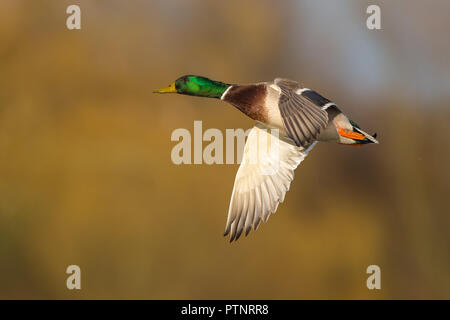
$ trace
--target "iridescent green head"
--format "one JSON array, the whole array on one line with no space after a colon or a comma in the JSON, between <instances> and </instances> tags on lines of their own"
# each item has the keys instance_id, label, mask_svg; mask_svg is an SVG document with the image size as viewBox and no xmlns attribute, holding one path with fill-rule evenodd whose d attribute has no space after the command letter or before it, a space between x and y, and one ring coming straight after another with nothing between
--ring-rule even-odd
<instances>
[{"instance_id":1,"label":"iridescent green head","mask_svg":"<svg viewBox=\"0 0 450 320\"><path fill-rule=\"evenodd\" d=\"M156 93L176 93L204 97L217 98L221 98L222 94L232 85L212 80L205 77L192 75L186 75L179 78L169 86L153 91Z\"/></svg>"}]
</instances>

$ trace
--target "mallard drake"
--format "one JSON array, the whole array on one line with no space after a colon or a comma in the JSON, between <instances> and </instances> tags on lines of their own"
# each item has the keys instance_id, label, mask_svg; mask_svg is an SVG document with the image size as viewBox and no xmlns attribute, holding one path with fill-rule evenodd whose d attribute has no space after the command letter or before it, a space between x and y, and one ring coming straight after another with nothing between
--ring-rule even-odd
<instances>
[{"instance_id":1,"label":"mallard drake","mask_svg":"<svg viewBox=\"0 0 450 320\"><path fill-rule=\"evenodd\" d=\"M245 236L253 229L257 229L261 221L266 222L271 213L275 213L279 203L282 203L294 177L294 170L305 158L318 141L325 142L335 142L346 145L359 145L377 143L376 134L370 135L363 131L358 124L349 118L332 102L315 91L301 86L298 82L286 79L278 78L271 82L265 82L243 85L229 84L194 75L186 75L179 78L169 86L153 91L157 93L172 93L220 99L232 105L256 122L248 135L242 160L236 176L230 202L224 236L230 234L230 242L238 239L245 229ZM261 148L261 141L268 141L274 137L277 144L277 152L273 152L274 148ZM260 151L258 156L261 161L254 161L253 154ZM273 134L273 129L278 129L278 135Z\"/></svg>"}]
</instances>

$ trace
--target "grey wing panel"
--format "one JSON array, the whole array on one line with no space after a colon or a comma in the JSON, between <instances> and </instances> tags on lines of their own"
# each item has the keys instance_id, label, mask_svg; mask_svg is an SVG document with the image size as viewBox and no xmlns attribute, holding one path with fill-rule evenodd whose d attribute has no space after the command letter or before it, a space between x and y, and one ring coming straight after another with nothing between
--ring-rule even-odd
<instances>
[{"instance_id":1,"label":"grey wing panel","mask_svg":"<svg viewBox=\"0 0 450 320\"><path fill-rule=\"evenodd\" d=\"M321 109L320 104L317 104L301 94L297 94L295 91L301 87L294 85L294 81L287 81L283 79L276 79L275 82L281 89L281 93L279 103L280 112L287 132L291 139L293 139L297 146L305 146L316 140L322 129L326 127L328 123L328 115L326 111Z\"/></svg>"}]
</instances>

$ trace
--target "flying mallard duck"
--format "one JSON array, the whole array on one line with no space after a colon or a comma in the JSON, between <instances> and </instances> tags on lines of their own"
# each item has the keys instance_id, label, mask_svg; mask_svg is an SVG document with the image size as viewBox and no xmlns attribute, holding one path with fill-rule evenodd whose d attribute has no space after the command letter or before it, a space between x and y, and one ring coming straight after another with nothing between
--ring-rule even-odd
<instances>
[{"instance_id":1,"label":"flying mallard duck","mask_svg":"<svg viewBox=\"0 0 450 320\"><path fill-rule=\"evenodd\" d=\"M378 144L376 133L372 136L363 131L357 124L340 111L337 105L311 89L305 88L295 81L279 78L274 81L243 85L228 84L193 75L187 75L179 78L169 86L153 91L157 93L175 93L220 99L231 104L256 122L248 135L242 160L236 176L228 213L228 217L224 236L230 234L230 242L239 238L244 230L247 236L252 228L256 231L262 219L265 223L271 213L275 213L279 203L283 202L286 193L294 176L294 171L318 141L327 142L335 142L348 145ZM277 148L261 148L262 140L276 142ZM254 160L254 152L259 152L258 156L262 161ZM273 129L277 129L278 135L274 135Z\"/></svg>"}]
</instances>

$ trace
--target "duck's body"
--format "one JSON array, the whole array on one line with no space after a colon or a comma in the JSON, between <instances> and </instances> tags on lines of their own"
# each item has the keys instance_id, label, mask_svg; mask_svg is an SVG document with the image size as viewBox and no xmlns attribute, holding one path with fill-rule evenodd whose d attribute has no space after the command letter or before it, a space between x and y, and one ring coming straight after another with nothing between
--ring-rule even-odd
<instances>
[{"instance_id":1,"label":"duck's body","mask_svg":"<svg viewBox=\"0 0 450 320\"><path fill-rule=\"evenodd\" d=\"M284 199L294 175L293 171L318 141L354 145L359 145L378 142L374 137L361 130L358 125L341 112L335 104L311 89L304 88L294 81L278 78L273 81L244 85L232 85L196 76L184 76L175 81L171 86L155 91L161 93L173 92L204 97L217 98L229 103L258 123L250 132L245 146L243 159L237 174L230 204L225 235L231 233L230 241L237 240L245 228L246 234L254 227L255 231L261 220L266 221L271 213L275 212L278 206ZM277 148L262 148L269 140L277 142ZM270 129L278 129L276 136ZM271 140L274 136L277 140Z\"/></svg>"},{"instance_id":2,"label":"duck's body","mask_svg":"<svg viewBox=\"0 0 450 320\"><path fill-rule=\"evenodd\" d=\"M372 136L362 133L360 127L352 125L350 119L341 112L334 103L309 88L302 88L298 83L291 80L277 78L274 82L268 82L245 85L231 85L224 93L220 99L231 104L252 119L263 123L270 127L279 129L282 134L289 136L299 145L310 143L314 140L325 142L337 142L343 144L362 144L371 142L378 143ZM298 105L307 110L296 115ZM288 105L293 99L297 100L292 107ZM349 134L347 134L342 130L347 130Z\"/></svg>"}]
</instances>

